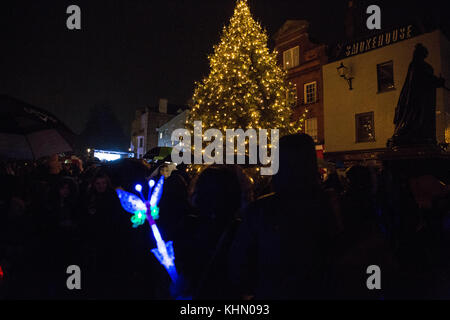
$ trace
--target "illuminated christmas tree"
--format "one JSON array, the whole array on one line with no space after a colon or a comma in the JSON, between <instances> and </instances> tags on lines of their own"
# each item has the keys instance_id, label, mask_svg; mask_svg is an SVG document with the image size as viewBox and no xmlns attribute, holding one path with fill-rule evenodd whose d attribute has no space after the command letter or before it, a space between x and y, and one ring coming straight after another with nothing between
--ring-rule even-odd
<instances>
[{"instance_id":1,"label":"illuminated christmas tree","mask_svg":"<svg viewBox=\"0 0 450 320\"><path fill-rule=\"evenodd\" d=\"M209 57L210 63L210 74L201 83L197 83L193 98L192 109L187 120L187 126L192 129L194 121L202 121L203 129L216 128L225 133L225 129L280 129L280 135L301 131L304 120L304 116L293 122L291 117L292 113L292 104L296 102L295 87L286 81L286 73L277 63L277 53L269 51L267 44L268 38L265 30L253 19L246 0L238 0L236 8L228 26L224 27L220 43L214 47L214 53Z\"/></svg>"}]
</instances>

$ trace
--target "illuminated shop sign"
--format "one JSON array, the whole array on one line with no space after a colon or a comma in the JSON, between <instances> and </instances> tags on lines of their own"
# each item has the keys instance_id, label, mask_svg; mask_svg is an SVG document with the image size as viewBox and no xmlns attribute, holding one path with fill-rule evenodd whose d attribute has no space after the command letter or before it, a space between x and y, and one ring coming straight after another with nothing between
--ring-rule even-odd
<instances>
[{"instance_id":1,"label":"illuminated shop sign","mask_svg":"<svg viewBox=\"0 0 450 320\"><path fill-rule=\"evenodd\" d=\"M337 54L333 60L341 59L353 56L367 52L372 50L390 45L417 36L417 32L413 25L406 25L385 32L358 40L337 45Z\"/></svg>"}]
</instances>

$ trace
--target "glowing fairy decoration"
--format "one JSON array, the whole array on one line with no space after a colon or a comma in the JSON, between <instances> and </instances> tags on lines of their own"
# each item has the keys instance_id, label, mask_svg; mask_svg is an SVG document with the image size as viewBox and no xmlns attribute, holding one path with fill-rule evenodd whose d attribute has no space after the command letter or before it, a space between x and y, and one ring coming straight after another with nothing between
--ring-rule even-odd
<instances>
[{"instance_id":1,"label":"glowing fairy decoration","mask_svg":"<svg viewBox=\"0 0 450 320\"><path fill-rule=\"evenodd\" d=\"M119 189L116 190L116 191L120 200L122 207L128 212L132 213L133 215L131 219L134 228L136 228L144 223L146 219L146 214L147 208L145 203L139 198L133 194L127 192Z\"/></svg>"},{"instance_id":2,"label":"glowing fairy decoration","mask_svg":"<svg viewBox=\"0 0 450 320\"><path fill-rule=\"evenodd\" d=\"M175 256L174 258L173 241L164 242L158 229L155 222L159 217L159 211L158 204L161 198L164 182L164 176L161 177L156 185L154 180L149 180L149 185L148 200L145 199L142 193L143 185L137 184L134 189L139 193L141 199L135 195L120 189L116 189L117 194L124 210L133 214L131 221L133 224L133 228L136 228L148 221L158 248L151 250L152 252L158 260L166 269L174 283L178 277L174 262Z\"/></svg>"},{"instance_id":3,"label":"glowing fairy decoration","mask_svg":"<svg viewBox=\"0 0 450 320\"><path fill-rule=\"evenodd\" d=\"M143 224L144 224L147 218L148 207L153 220L157 220L159 217L159 209L157 206L161 197L163 188L164 181L164 177L161 177L154 189L153 193L150 193L155 185L155 181L150 179L149 184L149 201L145 200L145 199L142 193L143 186L139 184L135 185L135 190L140 194L141 198L137 197L136 195L132 194L120 189L116 190L122 206L126 211L132 213L133 215L131 219L134 229Z\"/></svg>"}]
</instances>

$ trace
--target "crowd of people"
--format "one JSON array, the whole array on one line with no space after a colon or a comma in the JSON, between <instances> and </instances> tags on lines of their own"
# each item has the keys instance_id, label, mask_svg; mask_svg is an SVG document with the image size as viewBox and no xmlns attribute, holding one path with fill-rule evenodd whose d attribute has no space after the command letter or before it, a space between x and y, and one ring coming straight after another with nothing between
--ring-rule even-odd
<instances>
[{"instance_id":1,"label":"crowd of people","mask_svg":"<svg viewBox=\"0 0 450 320\"><path fill-rule=\"evenodd\" d=\"M174 241L175 261L179 277L174 284L151 252L156 245L152 240L148 224L136 229L131 228L130 215L122 209L114 188L131 186L113 180L107 166L76 158L64 162L56 155L39 162L2 162L0 170L0 297L6 299L284 299L349 299L450 298L450 192L444 183L431 175L413 176L399 181L390 170L355 165L347 170L344 178L333 171L322 181L319 174L314 143L308 135L298 134L280 138L280 170L263 189L241 166L212 165L205 167L193 176L183 165L172 171L164 164L146 178L165 176L158 224L164 239ZM79 266L82 273L82 290L68 290L66 286L67 268L70 264ZM377 265L381 271L381 290L369 290L367 286L367 267Z\"/></svg>"}]
</instances>

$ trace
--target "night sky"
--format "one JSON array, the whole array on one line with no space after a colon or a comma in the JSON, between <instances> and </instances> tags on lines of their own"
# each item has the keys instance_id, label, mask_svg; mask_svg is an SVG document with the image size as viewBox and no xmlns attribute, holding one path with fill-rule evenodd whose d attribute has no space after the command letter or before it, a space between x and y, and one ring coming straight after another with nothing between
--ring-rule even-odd
<instances>
[{"instance_id":1,"label":"night sky","mask_svg":"<svg viewBox=\"0 0 450 320\"><path fill-rule=\"evenodd\" d=\"M171 103L185 104L192 94L195 81L200 81L208 72L208 55L219 40L220 32L231 16L235 5L235 0L206 1L136 0L45 1L2 1L1 7L0 92L12 96L48 110L56 115L77 133L82 131L91 107L102 104L111 105L122 124L125 134L130 135L130 125L135 109L156 104L160 97L168 98ZM249 0L253 16L273 35L287 19L305 19L311 22L310 35L323 43L332 43L343 38L346 0ZM443 10L445 1L396 1L358 1L362 16L368 4L379 4L382 10L382 28L423 17L448 24L449 18L448 10ZM71 31L66 28L66 8L73 3L81 7L82 30Z\"/></svg>"}]
</instances>

